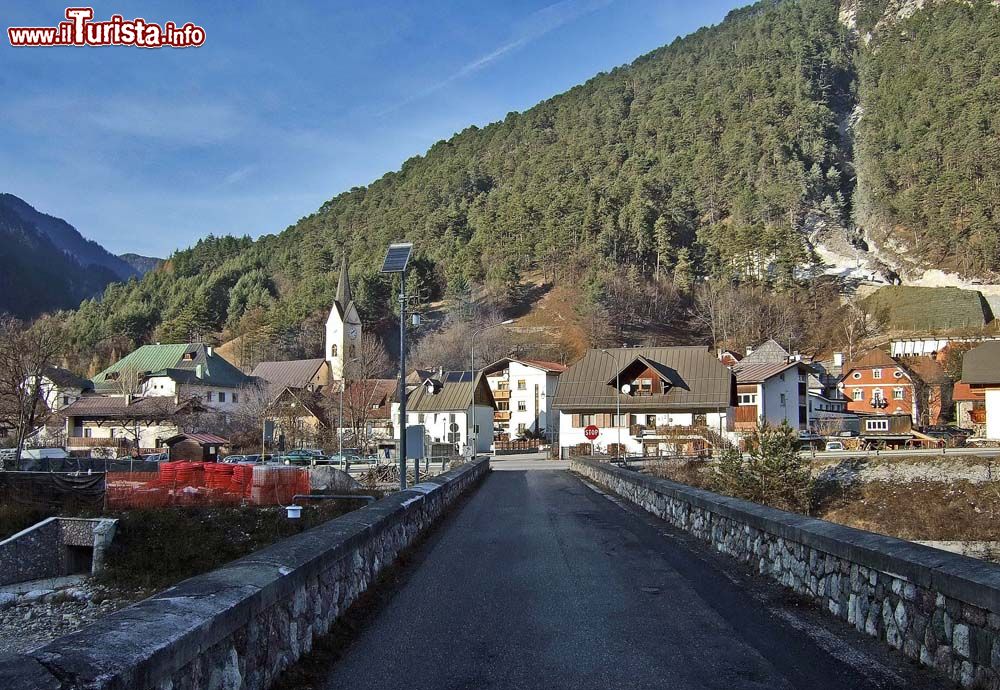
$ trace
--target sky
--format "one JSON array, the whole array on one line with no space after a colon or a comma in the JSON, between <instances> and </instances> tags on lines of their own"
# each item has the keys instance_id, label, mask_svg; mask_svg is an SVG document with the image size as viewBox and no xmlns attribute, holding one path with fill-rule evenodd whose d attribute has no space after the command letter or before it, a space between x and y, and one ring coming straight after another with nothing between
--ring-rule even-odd
<instances>
[{"instance_id":1,"label":"sky","mask_svg":"<svg viewBox=\"0 0 1000 690\"><path fill-rule=\"evenodd\" d=\"M591 0L475 2L453 0L324 2L243 0L92 3L96 21L115 14L157 22L193 23L206 29L205 45L195 48L76 47L12 48L5 33L9 26L56 26L68 5L44 0L4 0L0 66L0 191L17 195L41 211L63 218L114 253L134 252L163 258L209 234L257 235L280 232L342 191L365 185L469 125L483 126L559 93L704 26L714 24L746 0Z\"/></svg>"}]
</instances>

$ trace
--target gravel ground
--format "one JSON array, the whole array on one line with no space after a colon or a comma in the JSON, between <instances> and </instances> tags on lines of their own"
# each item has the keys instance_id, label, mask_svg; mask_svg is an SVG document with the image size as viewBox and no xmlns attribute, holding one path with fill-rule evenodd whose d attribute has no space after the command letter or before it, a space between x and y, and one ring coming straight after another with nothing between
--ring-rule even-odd
<instances>
[{"instance_id":1,"label":"gravel ground","mask_svg":"<svg viewBox=\"0 0 1000 690\"><path fill-rule=\"evenodd\" d=\"M0 593L0 654L26 652L43 645L58 637L77 631L86 625L112 612L130 605L145 596L142 592L115 592L93 582L85 581L69 587L58 589L40 589L21 594Z\"/></svg>"}]
</instances>

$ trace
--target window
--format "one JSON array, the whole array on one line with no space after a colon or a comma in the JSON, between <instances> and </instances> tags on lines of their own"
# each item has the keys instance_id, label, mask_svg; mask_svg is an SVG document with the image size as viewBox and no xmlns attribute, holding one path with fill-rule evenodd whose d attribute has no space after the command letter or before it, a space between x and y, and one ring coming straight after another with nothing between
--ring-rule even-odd
<instances>
[{"instance_id":1,"label":"window","mask_svg":"<svg viewBox=\"0 0 1000 690\"><path fill-rule=\"evenodd\" d=\"M478 435L480 432L480 427L477 423L475 426L474 424L474 433Z\"/></svg>"},{"instance_id":2,"label":"window","mask_svg":"<svg viewBox=\"0 0 1000 690\"><path fill-rule=\"evenodd\" d=\"M114 428L111 428L110 431L110 438L112 438L112 439L116 437L116 431L118 431Z\"/></svg>"},{"instance_id":3,"label":"window","mask_svg":"<svg viewBox=\"0 0 1000 690\"><path fill-rule=\"evenodd\" d=\"M646 418L645 424L647 428L656 428L656 415L646 415L645 420Z\"/></svg>"},{"instance_id":4,"label":"window","mask_svg":"<svg viewBox=\"0 0 1000 690\"><path fill-rule=\"evenodd\" d=\"M903 374L902 371L897 369L894 373L893 375L896 379L902 378Z\"/></svg>"},{"instance_id":5,"label":"window","mask_svg":"<svg viewBox=\"0 0 1000 690\"><path fill-rule=\"evenodd\" d=\"M861 379L861 372L855 371L853 374L853 378L857 380L860 379Z\"/></svg>"},{"instance_id":6,"label":"window","mask_svg":"<svg viewBox=\"0 0 1000 690\"><path fill-rule=\"evenodd\" d=\"M786 394L784 393L780 393L780 406L784 407L785 405L786 407Z\"/></svg>"},{"instance_id":7,"label":"window","mask_svg":"<svg viewBox=\"0 0 1000 690\"><path fill-rule=\"evenodd\" d=\"M756 394L752 393L742 393L738 395L738 404L742 406L743 405L756 405Z\"/></svg>"},{"instance_id":8,"label":"window","mask_svg":"<svg viewBox=\"0 0 1000 690\"><path fill-rule=\"evenodd\" d=\"M211 390L206 393L206 402L213 402L214 398L214 394Z\"/></svg>"},{"instance_id":9,"label":"window","mask_svg":"<svg viewBox=\"0 0 1000 690\"><path fill-rule=\"evenodd\" d=\"M521 423L519 424L518 425L518 434L524 435L523 434L525 433L526 429L526 424L522 423Z\"/></svg>"},{"instance_id":10,"label":"window","mask_svg":"<svg viewBox=\"0 0 1000 690\"><path fill-rule=\"evenodd\" d=\"M425 420L425 414L420 412L417 416L418 425L419 424L424 424Z\"/></svg>"},{"instance_id":11,"label":"window","mask_svg":"<svg viewBox=\"0 0 1000 690\"><path fill-rule=\"evenodd\" d=\"M595 424L595 414L580 414L581 423L584 427Z\"/></svg>"},{"instance_id":12,"label":"window","mask_svg":"<svg viewBox=\"0 0 1000 690\"><path fill-rule=\"evenodd\" d=\"M450 413L449 416L449 423L455 423L456 419L456 415L454 413Z\"/></svg>"},{"instance_id":13,"label":"window","mask_svg":"<svg viewBox=\"0 0 1000 690\"><path fill-rule=\"evenodd\" d=\"M218 394L218 400L221 404L226 402L226 393L220 391Z\"/></svg>"},{"instance_id":14,"label":"window","mask_svg":"<svg viewBox=\"0 0 1000 690\"><path fill-rule=\"evenodd\" d=\"M873 369L872 372L872 378L877 380L882 378L882 370L880 369Z\"/></svg>"},{"instance_id":15,"label":"window","mask_svg":"<svg viewBox=\"0 0 1000 690\"><path fill-rule=\"evenodd\" d=\"M638 395L652 395L652 379L648 378L636 379L636 384L637 388L636 393Z\"/></svg>"},{"instance_id":16,"label":"window","mask_svg":"<svg viewBox=\"0 0 1000 690\"><path fill-rule=\"evenodd\" d=\"M238 401L237 393L235 392L233 392L231 398L231 399L233 403L237 403Z\"/></svg>"},{"instance_id":17,"label":"window","mask_svg":"<svg viewBox=\"0 0 1000 690\"><path fill-rule=\"evenodd\" d=\"M884 397L883 389L877 388L873 390L872 401L873 399L873 404L883 402L885 398Z\"/></svg>"},{"instance_id":18,"label":"window","mask_svg":"<svg viewBox=\"0 0 1000 690\"><path fill-rule=\"evenodd\" d=\"M866 431L888 431L889 427L889 421L885 419L877 419L875 420L866 420Z\"/></svg>"},{"instance_id":19,"label":"window","mask_svg":"<svg viewBox=\"0 0 1000 690\"><path fill-rule=\"evenodd\" d=\"M349 355L351 359L355 359L356 357L356 346L351 344L349 352Z\"/></svg>"},{"instance_id":20,"label":"window","mask_svg":"<svg viewBox=\"0 0 1000 690\"><path fill-rule=\"evenodd\" d=\"M332 344L330 350L330 356L333 357L337 357L338 355L338 347L336 344Z\"/></svg>"},{"instance_id":21,"label":"window","mask_svg":"<svg viewBox=\"0 0 1000 690\"><path fill-rule=\"evenodd\" d=\"M69 403L69 396L65 395L61 397L63 398L62 399L63 405L68 405Z\"/></svg>"},{"instance_id":22,"label":"window","mask_svg":"<svg viewBox=\"0 0 1000 690\"><path fill-rule=\"evenodd\" d=\"M862 401L864 396L863 389L855 388L852 392L852 396L854 401Z\"/></svg>"},{"instance_id":23,"label":"window","mask_svg":"<svg viewBox=\"0 0 1000 690\"><path fill-rule=\"evenodd\" d=\"M623 415L612 415L612 426L616 428L622 428L628 426L627 421L627 415L621 414Z\"/></svg>"},{"instance_id":24,"label":"window","mask_svg":"<svg viewBox=\"0 0 1000 690\"><path fill-rule=\"evenodd\" d=\"M509 411L510 407L510 404L508 400L497 401L497 407L498 411Z\"/></svg>"},{"instance_id":25,"label":"window","mask_svg":"<svg viewBox=\"0 0 1000 690\"><path fill-rule=\"evenodd\" d=\"M901 387L897 387L893 389L893 400L903 400L905 397L905 390Z\"/></svg>"},{"instance_id":26,"label":"window","mask_svg":"<svg viewBox=\"0 0 1000 690\"><path fill-rule=\"evenodd\" d=\"M90 428L85 427L83 430L83 437L86 438L91 438L92 436L92 429Z\"/></svg>"},{"instance_id":27,"label":"window","mask_svg":"<svg viewBox=\"0 0 1000 690\"><path fill-rule=\"evenodd\" d=\"M517 389L520 390L526 390L526 380L520 378L517 382Z\"/></svg>"},{"instance_id":28,"label":"window","mask_svg":"<svg viewBox=\"0 0 1000 690\"><path fill-rule=\"evenodd\" d=\"M497 386L497 390L504 391L509 390L509 385L508 381L504 380L499 380Z\"/></svg>"},{"instance_id":29,"label":"window","mask_svg":"<svg viewBox=\"0 0 1000 690\"><path fill-rule=\"evenodd\" d=\"M517 401L517 409L522 412L527 411L526 401L522 400Z\"/></svg>"}]
</instances>

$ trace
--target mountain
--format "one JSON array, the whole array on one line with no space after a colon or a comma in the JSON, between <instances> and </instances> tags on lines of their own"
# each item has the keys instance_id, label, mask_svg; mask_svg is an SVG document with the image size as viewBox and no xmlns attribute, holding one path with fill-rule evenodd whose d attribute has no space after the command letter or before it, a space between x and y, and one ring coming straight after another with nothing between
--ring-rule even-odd
<instances>
[{"instance_id":1,"label":"mountain","mask_svg":"<svg viewBox=\"0 0 1000 690\"><path fill-rule=\"evenodd\" d=\"M581 294L581 306L609 304L618 285L668 282L687 294L700 278L761 282L778 291L799 286L803 267L822 269L810 232L817 222L838 229L854 247L878 246L903 274L933 267L988 281L1000 270L1000 223L994 215L1000 190L997 11L989 2L872 0L768 0L731 13L726 19L497 123L469 127L372 183L338 195L282 233L258 239L208 237L129 286L112 285L99 301L86 301L69 323L77 347L84 352L113 337L123 346L154 339L184 341L213 331L232 336L257 332L292 343L309 342L333 297L341 255L349 258L360 309L369 321L385 317L392 304L390 286L378 272L386 244L405 237L417 245L409 276L409 292L425 302L475 291L508 302L528 271L572 284Z\"/></svg>"},{"instance_id":2,"label":"mountain","mask_svg":"<svg viewBox=\"0 0 1000 690\"><path fill-rule=\"evenodd\" d=\"M162 265L163 259L148 257L132 253L126 253L117 256L130 266L140 277Z\"/></svg>"},{"instance_id":3,"label":"mountain","mask_svg":"<svg viewBox=\"0 0 1000 690\"><path fill-rule=\"evenodd\" d=\"M6 312L21 318L32 318L44 312L77 307L82 300L101 293L109 283L118 280L118 276L105 266L95 265L85 267L74 258L56 246L49 236L15 210L19 205L7 203L7 194L0 198L0 301L0 313Z\"/></svg>"},{"instance_id":4,"label":"mountain","mask_svg":"<svg viewBox=\"0 0 1000 690\"><path fill-rule=\"evenodd\" d=\"M23 200L11 194L0 193L0 206L4 206L34 227L48 238L56 248L72 257L81 265L86 267L97 266L111 271L118 280L124 281L139 274L127 262L109 252L96 242L86 239L71 225L64 220L40 212Z\"/></svg>"}]
</instances>

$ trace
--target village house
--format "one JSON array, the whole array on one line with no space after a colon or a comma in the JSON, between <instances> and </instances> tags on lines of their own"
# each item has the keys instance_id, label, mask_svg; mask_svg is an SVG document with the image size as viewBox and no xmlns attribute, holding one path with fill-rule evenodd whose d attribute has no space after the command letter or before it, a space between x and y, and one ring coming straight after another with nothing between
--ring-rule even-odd
<instances>
[{"instance_id":1,"label":"village house","mask_svg":"<svg viewBox=\"0 0 1000 690\"><path fill-rule=\"evenodd\" d=\"M496 402L497 409L494 415L495 434L510 440L524 438L527 434L542 435L551 440L558 430L558 415L551 413L550 406L558 384L559 376L567 369L564 365L540 360L505 358L485 368L484 372Z\"/></svg>"},{"instance_id":2,"label":"village house","mask_svg":"<svg viewBox=\"0 0 1000 690\"><path fill-rule=\"evenodd\" d=\"M954 386L952 396L955 407L955 417L956 425L960 428L972 431L976 435L980 436L985 435L986 412L985 405L985 388L975 388L964 381L959 381Z\"/></svg>"},{"instance_id":3,"label":"village house","mask_svg":"<svg viewBox=\"0 0 1000 690\"><path fill-rule=\"evenodd\" d=\"M732 368L736 376L738 405L735 411L735 430L740 431L752 431L761 423L777 426L787 423L791 428L803 432L809 429L808 390L808 379L811 369L796 356L791 355L774 340L769 340L750 353Z\"/></svg>"},{"instance_id":4,"label":"village house","mask_svg":"<svg viewBox=\"0 0 1000 690\"><path fill-rule=\"evenodd\" d=\"M988 440L1000 440L1000 341L990 341L966 352L963 358L962 377L961 381L973 391L982 391L982 399L984 420L981 427Z\"/></svg>"},{"instance_id":5,"label":"village house","mask_svg":"<svg viewBox=\"0 0 1000 690\"><path fill-rule=\"evenodd\" d=\"M703 449L706 444L724 443L731 436L736 398L735 376L705 347L639 347L602 350L593 348L561 375L553 406L560 413L559 444L562 453L585 452L591 449L642 455L657 455ZM585 434L589 426L598 427L598 438L592 442Z\"/></svg>"},{"instance_id":6,"label":"village house","mask_svg":"<svg viewBox=\"0 0 1000 690\"><path fill-rule=\"evenodd\" d=\"M184 344L159 344L142 346L93 377L94 393L105 396L124 397L130 401L135 398L172 398L177 402L197 398L208 408L224 413L237 410L241 391L255 381L216 353L212 347L201 343Z\"/></svg>"},{"instance_id":7,"label":"village house","mask_svg":"<svg viewBox=\"0 0 1000 690\"><path fill-rule=\"evenodd\" d=\"M59 415L64 421L66 451L88 454L105 452L108 456L114 457L136 451L143 453L157 452L166 440L180 433L183 421L209 411L197 398L178 402L171 397L159 396L136 398L120 396L85 396L60 410Z\"/></svg>"},{"instance_id":8,"label":"village house","mask_svg":"<svg viewBox=\"0 0 1000 690\"><path fill-rule=\"evenodd\" d=\"M461 453L466 453L470 447L477 453L490 452L494 439L493 420L497 405L483 372L456 371L442 373L425 379L422 383L408 386L406 427L421 425L425 427L425 435L430 443L448 443ZM399 428L400 415L398 402L394 402L392 414L395 428Z\"/></svg>"},{"instance_id":9,"label":"village house","mask_svg":"<svg viewBox=\"0 0 1000 690\"><path fill-rule=\"evenodd\" d=\"M94 386L91 380L79 376L64 368L50 366L44 369L39 382L40 397L49 411L56 412L74 402L85 395L93 392Z\"/></svg>"},{"instance_id":10,"label":"village house","mask_svg":"<svg viewBox=\"0 0 1000 690\"><path fill-rule=\"evenodd\" d=\"M936 358L928 356L910 356L894 359L882 350L877 349L846 365L840 386L848 402L847 411L859 414L886 414L909 415L915 424L936 425L949 415L951 407L951 382Z\"/></svg>"},{"instance_id":11,"label":"village house","mask_svg":"<svg viewBox=\"0 0 1000 690\"><path fill-rule=\"evenodd\" d=\"M287 389L314 392L318 392L331 383L330 364L328 360L321 358L311 359L283 361L268 361L260 362L253 370L250 376L256 379L266 382L273 390L280 391Z\"/></svg>"}]
</instances>

